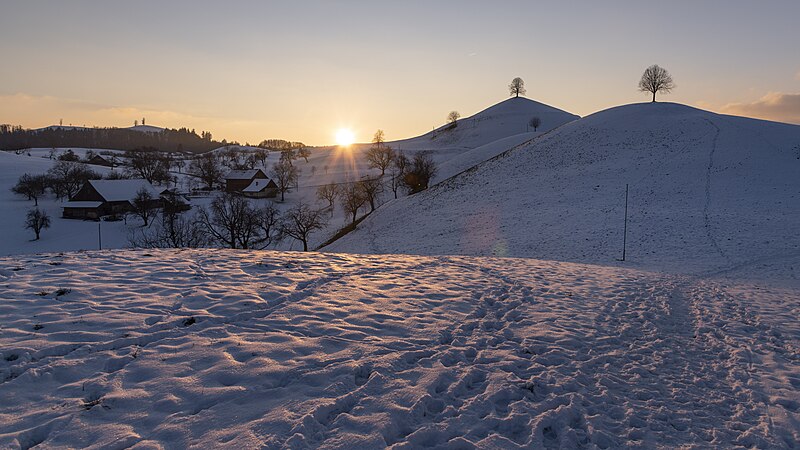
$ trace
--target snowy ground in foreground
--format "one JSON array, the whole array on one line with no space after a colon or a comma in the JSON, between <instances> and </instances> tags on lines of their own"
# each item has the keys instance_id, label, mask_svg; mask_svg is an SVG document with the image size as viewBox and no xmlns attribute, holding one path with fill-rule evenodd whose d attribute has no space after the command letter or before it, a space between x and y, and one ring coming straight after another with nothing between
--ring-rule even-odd
<instances>
[{"instance_id":1,"label":"snowy ground in foreground","mask_svg":"<svg viewBox=\"0 0 800 450\"><path fill-rule=\"evenodd\" d=\"M732 446L795 447L800 441L800 325L800 296L797 291L746 285L727 285L684 276L532 260L459 257L374 256L209 250L93 252L0 258L0 447L52 446L109 448L208 447L254 448L309 447L377 448L392 446L617 448L622 447Z\"/></svg>"}]
</instances>

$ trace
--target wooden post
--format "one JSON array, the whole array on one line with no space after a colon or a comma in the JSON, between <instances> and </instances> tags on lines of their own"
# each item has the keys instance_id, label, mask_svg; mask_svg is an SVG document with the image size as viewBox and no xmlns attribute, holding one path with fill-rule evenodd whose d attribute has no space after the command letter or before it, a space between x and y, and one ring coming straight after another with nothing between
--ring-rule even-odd
<instances>
[{"instance_id":1,"label":"wooden post","mask_svg":"<svg viewBox=\"0 0 800 450\"><path fill-rule=\"evenodd\" d=\"M102 220L101 218L98 222L98 238L99 250L102 250L102 243L101 228L101 224Z\"/></svg>"},{"instance_id":2,"label":"wooden post","mask_svg":"<svg viewBox=\"0 0 800 450\"><path fill-rule=\"evenodd\" d=\"M626 184L625 199L624 225L623 240L623 250L622 257L621 261L625 261L626 257L626 251L627 231L627 227L628 205L628 184Z\"/></svg>"}]
</instances>

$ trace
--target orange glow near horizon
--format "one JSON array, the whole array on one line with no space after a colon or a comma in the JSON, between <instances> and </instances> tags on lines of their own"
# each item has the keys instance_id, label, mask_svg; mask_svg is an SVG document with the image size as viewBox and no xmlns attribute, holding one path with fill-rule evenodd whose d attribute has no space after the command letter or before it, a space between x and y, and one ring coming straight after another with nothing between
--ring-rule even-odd
<instances>
[{"instance_id":1,"label":"orange glow near horizon","mask_svg":"<svg viewBox=\"0 0 800 450\"><path fill-rule=\"evenodd\" d=\"M336 136L336 141L337 145L347 147L354 143L355 139L354 133L350 129L342 128L337 131Z\"/></svg>"}]
</instances>

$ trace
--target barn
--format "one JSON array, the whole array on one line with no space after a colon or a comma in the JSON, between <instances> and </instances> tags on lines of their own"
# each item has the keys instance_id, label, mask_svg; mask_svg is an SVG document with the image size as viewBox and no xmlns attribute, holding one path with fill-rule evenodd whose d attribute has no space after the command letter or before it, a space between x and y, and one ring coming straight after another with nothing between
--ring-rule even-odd
<instances>
[{"instance_id":1,"label":"barn","mask_svg":"<svg viewBox=\"0 0 800 450\"><path fill-rule=\"evenodd\" d=\"M271 179L263 179L257 178L252 181L250 185L245 188L241 191L242 195L249 198L274 198L278 193L278 185Z\"/></svg>"},{"instance_id":2,"label":"barn","mask_svg":"<svg viewBox=\"0 0 800 450\"><path fill-rule=\"evenodd\" d=\"M240 193L247 188L256 180L264 180L265 183L269 179L263 171L259 169L254 169L250 170L234 170L228 173L226 177L226 192L233 192Z\"/></svg>"},{"instance_id":3,"label":"barn","mask_svg":"<svg viewBox=\"0 0 800 450\"><path fill-rule=\"evenodd\" d=\"M115 214L120 214L131 211L133 207L133 201L141 189L149 192L153 199L153 207L162 207L162 202L159 193L150 183L142 179L132 180L89 180L83 186L69 201L63 204L63 217L74 219L91 219L96 220L103 216Z\"/></svg>"}]
</instances>

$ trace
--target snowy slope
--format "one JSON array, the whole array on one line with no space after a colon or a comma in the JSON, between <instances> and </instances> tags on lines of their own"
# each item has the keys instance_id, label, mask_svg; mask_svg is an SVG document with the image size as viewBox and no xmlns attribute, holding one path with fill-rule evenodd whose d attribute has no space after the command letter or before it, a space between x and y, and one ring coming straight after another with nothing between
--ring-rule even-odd
<instances>
[{"instance_id":1,"label":"snowy slope","mask_svg":"<svg viewBox=\"0 0 800 450\"><path fill-rule=\"evenodd\" d=\"M98 222L61 219L63 204L50 195L39 200L39 208L47 213L51 218L51 227L43 230L39 241L33 241L34 236L33 232L23 228L27 212L34 207L34 202L11 192L10 189L15 185L22 174L43 174L57 161L35 156L17 155L7 152L0 152L0 206L3 212L0 216L0 229L3 235L0 241L0 255L7 255L44 252L71 251L85 249L97 249L101 240L104 248L119 248L127 245L128 230L123 222ZM91 166L92 170L102 173L107 173L110 169L98 166Z\"/></svg>"},{"instance_id":2,"label":"snowy slope","mask_svg":"<svg viewBox=\"0 0 800 450\"><path fill-rule=\"evenodd\" d=\"M135 126L125 128L125 129L133 131L143 132L150 133L159 133L165 130L163 129L165 128L149 125L137 125Z\"/></svg>"},{"instance_id":3,"label":"snowy slope","mask_svg":"<svg viewBox=\"0 0 800 450\"><path fill-rule=\"evenodd\" d=\"M475 148L511 136L535 131L527 126L531 118L538 117L542 120L537 132L542 133L550 130L579 118L571 113L525 98L511 98L492 106L472 116L458 120L456 127L445 125L433 131L418 137L393 142L394 147L406 150L452 148Z\"/></svg>"},{"instance_id":4,"label":"snowy slope","mask_svg":"<svg viewBox=\"0 0 800 450\"><path fill-rule=\"evenodd\" d=\"M209 250L96 252L0 258L0 447L129 448L420 448L669 448L794 447L800 444L798 292L696 281L690 278L566 263L494 258L371 256Z\"/></svg>"},{"instance_id":5,"label":"snowy slope","mask_svg":"<svg viewBox=\"0 0 800 450\"><path fill-rule=\"evenodd\" d=\"M720 115L676 104L661 103L629 105L610 109L571 123L423 193L388 203L361 224L358 230L330 246L330 250L363 253L451 254L516 256L610 264L622 254L625 183L630 184L627 264L651 269L696 272L727 271L734 274L757 265L769 273L782 272L779 277L800 280L800 265L785 261L800 261L800 154L800 130L798 126Z\"/></svg>"}]
</instances>

